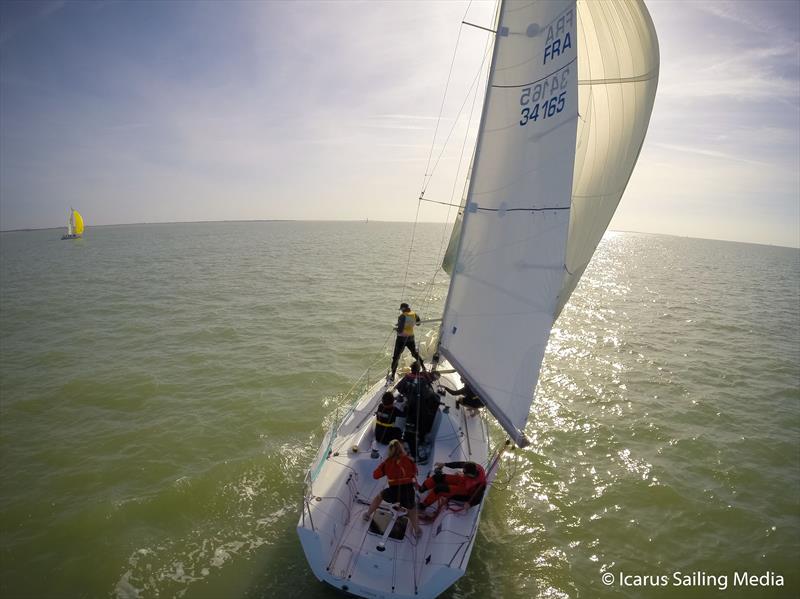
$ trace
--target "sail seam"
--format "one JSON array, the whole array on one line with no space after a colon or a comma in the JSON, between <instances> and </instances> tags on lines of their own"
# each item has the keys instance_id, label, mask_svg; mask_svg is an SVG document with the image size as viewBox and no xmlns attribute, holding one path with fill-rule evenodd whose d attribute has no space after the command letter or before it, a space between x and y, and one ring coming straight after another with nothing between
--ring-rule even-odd
<instances>
[{"instance_id":1,"label":"sail seam","mask_svg":"<svg viewBox=\"0 0 800 599\"><path fill-rule=\"evenodd\" d=\"M556 210L570 210L572 206L560 207L546 207L538 208L532 207L510 208L503 209L501 208L488 208L477 206L476 205L475 210L489 212L516 212L520 211L525 212L536 212ZM421 201L447 206L461 208L461 205L452 203L433 200L426 198L420 198Z\"/></svg>"},{"instance_id":2,"label":"sail seam","mask_svg":"<svg viewBox=\"0 0 800 599\"><path fill-rule=\"evenodd\" d=\"M501 85L502 84L492 84L492 88L519 88L529 86L544 81L571 65L577 61L577 56L569 62L545 76L529 83Z\"/></svg>"},{"instance_id":3,"label":"sail seam","mask_svg":"<svg viewBox=\"0 0 800 599\"><path fill-rule=\"evenodd\" d=\"M659 73L659 69L655 69L642 75L621 78L605 79L597 79L579 80L577 85L591 85L610 84L631 83L648 81L657 77Z\"/></svg>"},{"instance_id":4,"label":"sail seam","mask_svg":"<svg viewBox=\"0 0 800 599\"><path fill-rule=\"evenodd\" d=\"M554 211L565 210L567 211L571 209L571 206L561 207L528 208L508 208L504 209L500 208L484 208L479 206L475 209L479 211L492 212L516 212L520 211L529 212Z\"/></svg>"}]
</instances>

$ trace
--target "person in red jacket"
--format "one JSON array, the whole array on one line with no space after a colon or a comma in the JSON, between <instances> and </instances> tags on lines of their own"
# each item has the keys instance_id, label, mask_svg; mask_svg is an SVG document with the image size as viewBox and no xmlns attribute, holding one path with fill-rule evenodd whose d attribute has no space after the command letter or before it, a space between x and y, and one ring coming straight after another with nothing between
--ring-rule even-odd
<instances>
[{"instance_id":1,"label":"person in red jacket","mask_svg":"<svg viewBox=\"0 0 800 599\"><path fill-rule=\"evenodd\" d=\"M417 469L416 465L406 453L400 441L396 439L390 442L388 446L388 457L373 471L373 478L378 479L386 476L390 485L373 499L368 510L364 515L364 520L370 521L373 513L377 510L382 500L392 503L398 503L408 510L408 516L411 522L415 535L419 536L420 530L418 523L415 492Z\"/></svg>"},{"instance_id":2,"label":"person in red jacket","mask_svg":"<svg viewBox=\"0 0 800 599\"><path fill-rule=\"evenodd\" d=\"M422 507L428 507L440 498L452 498L467 501L471 506L479 503L486 486L486 475L483 467L473 462L450 462L435 464L434 474L426 479L420 487L420 491L430 491L420 505ZM463 473L449 474L443 474L441 470L443 466L456 469L461 469Z\"/></svg>"}]
</instances>

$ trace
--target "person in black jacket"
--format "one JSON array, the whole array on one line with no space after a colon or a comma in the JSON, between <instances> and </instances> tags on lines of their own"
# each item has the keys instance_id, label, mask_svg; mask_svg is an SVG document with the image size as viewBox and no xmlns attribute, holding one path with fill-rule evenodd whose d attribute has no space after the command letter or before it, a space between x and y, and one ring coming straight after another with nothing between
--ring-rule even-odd
<instances>
[{"instance_id":1,"label":"person in black jacket","mask_svg":"<svg viewBox=\"0 0 800 599\"><path fill-rule=\"evenodd\" d=\"M439 397L432 388L432 384L438 377L438 373L426 372L420 372L421 368L419 362L412 362L411 371L397 384L396 389L406 400L406 423L404 439L409 446L411 455L416 459L418 455L417 448L418 444L423 441L432 428L440 402Z\"/></svg>"},{"instance_id":2,"label":"person in black jacket","mask_svg":"<svg viewBox=\"0 0 800 599\"><path fill-rule=\"evenodd\" d=\"M456 400L456 407L462 405L469 408L476 409L484 407L483 403L467 382L461 389L453 390L441 384L441 387L447 390L452 395L462 397Z\"/></svg>"},{"instance_id":3,"label":"person in black jacket","mask_svg":"<svg viewBox=\"0 0 800 599\"><path fill-rule=\"evenodd\" d=\"M395 404L395 399L392 393L388 391L383 394L379 407L376 412L375 433L375 438L378 443L387 444L393 440L402 438L402 431L394 425L397 417L405 417L405 412Z\"/></svg>"}]
</instances>

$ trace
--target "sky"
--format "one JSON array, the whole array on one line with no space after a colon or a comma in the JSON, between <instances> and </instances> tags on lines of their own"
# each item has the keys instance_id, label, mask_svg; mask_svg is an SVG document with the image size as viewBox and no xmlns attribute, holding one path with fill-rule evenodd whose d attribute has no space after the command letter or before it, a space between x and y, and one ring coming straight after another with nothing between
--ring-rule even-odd
<instances>
[{"instance_id":1,"label":"sky","mask_svg":"<svg viewBox=\"0 0 800 599\"><path fill-rule=\"evenodd\" d=\"M23 2L0 0L0 230L64 226L70 205L81 210L88 226L124 223L272 219L439 221L454 217L444 207L416 202L427 171L437 171L426 197L458 201L457 172L471 152L483 89L474 83L490 34L461 24L461 19L491 27L492 2L187 2ZM639 161L610 228L615 229L800 247L800 1L733 1L651 0L647 3L659 37L661 65L656 103ZM444 103L443 95L457 41L459 50Z\"/></svg>"}]
</instances>

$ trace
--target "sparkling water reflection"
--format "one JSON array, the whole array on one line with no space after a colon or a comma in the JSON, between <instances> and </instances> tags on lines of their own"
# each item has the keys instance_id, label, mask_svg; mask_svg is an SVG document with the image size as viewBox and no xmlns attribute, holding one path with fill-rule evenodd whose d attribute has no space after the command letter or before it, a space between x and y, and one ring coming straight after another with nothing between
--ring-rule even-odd
<instances>
[{"instance_id":1,"label":"sparkling water reflection","mask_svg":"<svg viewBox=\"0 0 800 599\"><path fill-rule=\"evenodd\" d=\"M46 231L0 234L0 491L0 592L3 596L182 597L336 596L313 579L294 532L305 471L355 379L371 364L370 381L384 375L389 359L384 348L401 294L397 256L406 257L411 225L372 223L211 223L93 228L80 244L66 245ZM642 590L603 586L601 574L636 573L772 571L786 576L783 589L759 589L758 597L795 596L800 590L794 571L798 558L800 381L800 254L796 250L635 234L608 234L552 333L527 431L532 446L506 454L496 487L491 490L468 573L446 596L544 598L693 596L672 588ZM438 316L448 287L445 275L428 285L443 238L441 226L419 225L406 298L426 317Z\"/></svg>"}]
</instances>

